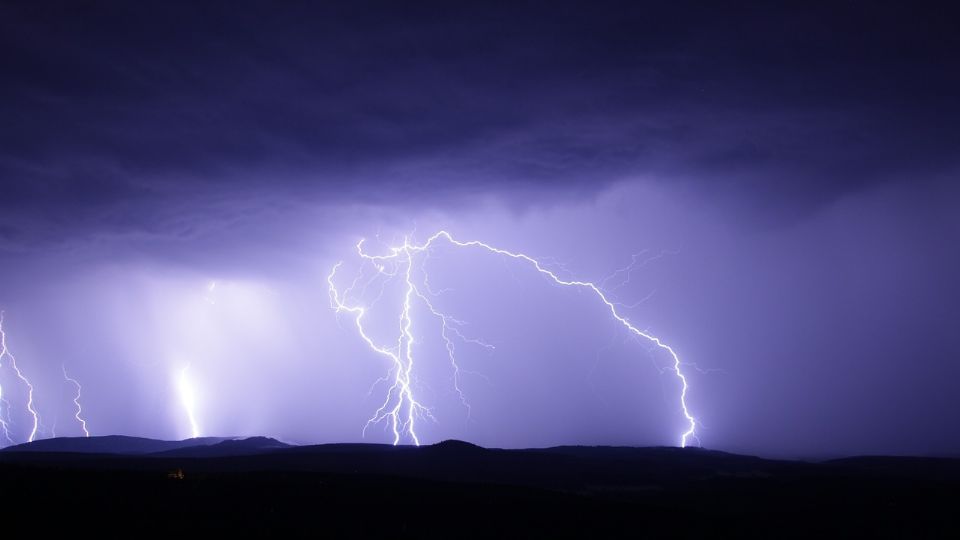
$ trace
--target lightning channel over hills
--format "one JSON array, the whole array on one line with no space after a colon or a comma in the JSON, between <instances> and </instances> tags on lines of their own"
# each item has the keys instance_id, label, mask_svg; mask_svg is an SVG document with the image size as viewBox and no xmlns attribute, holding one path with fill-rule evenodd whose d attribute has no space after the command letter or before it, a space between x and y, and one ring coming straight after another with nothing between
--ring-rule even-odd
<instances>
[{"instance_id":1,"label":"lightning channel over hills","mask_svg":"<svg viewBox=\"0 0 960 540\"><path fill-rule=\"evenodd\" d=\"M87 423L83 416L83 411L80 402L82 387L78 381L68 375L65 366L62 366L63 375L65 380L75 386L76 392L72 399L72 401L75 407L74 417L80 425L85 437L89 437L90 434L87 427Z\"/></svg>"},{"instance_id":2,"label":"lightning channel over hills","mask_svg":"<svg viewBox=\"0 0 960 540\"><path fill-rule=\"evenodd\" d=\"M443 241L457 248L481 250L525 264L557 285L584 290L592 294L605 306L613 320L634 335L650 342L659 350L669 355L672 371L681 384L679 407L687 426L679 437L679 445L686 448L692 440L698 443L696 418L691 414L687 404L688 384L681 360L675 350L657 337L637 327L618 311L616 303L610 300L599 285L589 281L563 279L539 260L523 253L502 249L480 241L459 241L446 231L440 230L418 245L405 238L403 245L390 247L385 254L370 254L364 250L364 239L356 244L357 253L365 265L376 270L372 278L364 279L363 268L346 289L339 290L335 282L342 261L335 265L327 277L331 307L339 314L345 312L351 314L360 337L372 351L389 359L392 366L387 375L378 381L390 383L384 401L367 422L363 432L372 425L387 422L393 434L393 445L407 440L418 446L421 442L416 431L416 420L433 417L430 408L416 399L413 386L416 357L414 351L415 338L412 311L413 304L419 300L441 323L441 335L454 371L454 385L462 403L469 409L469 405L459 385L460 369L456 359L453 338L471 344L491 348L487 343L464 336L460 330L460 321L436 309L428 298L432 293L427 272L422 270L423 280L414 280L415 264L422 265L435 245ZM371 307L381 299L386 280L373 301L366 304L350 303L351 294L358 288L364 293L377 276L403 279L404 290L397 320L397 338L393 344L380 344L372 338L365 325L365 317Z\"/></svg>"},{"instance_id":3,"label":"lightning channel over hills","mask_svg":"<svg viewBox=\"0 0 960 540\"><path fill-rule=\"evenodd\" d=\"M3 328L4 318L4 312L0 310L0 365L4 364L10 367L20 382L21 382L27 387L27 396L25 407L32 419L32 426L28 438L28 442L33 442L37 434L40 423L40 418L38 413L34 406L34 402L33 398L34 388L29 379L25 376L17 365L16 359L9 349L7 343L7 337ZM4 432L6 440L12 442L9 431L9 419L10 403L4 398L2 398L2 388L0 388L0 399L3 399L2 404L5 410L2 413L3 417L0 421L0 427Z\"/></svg>"}]
</instances>

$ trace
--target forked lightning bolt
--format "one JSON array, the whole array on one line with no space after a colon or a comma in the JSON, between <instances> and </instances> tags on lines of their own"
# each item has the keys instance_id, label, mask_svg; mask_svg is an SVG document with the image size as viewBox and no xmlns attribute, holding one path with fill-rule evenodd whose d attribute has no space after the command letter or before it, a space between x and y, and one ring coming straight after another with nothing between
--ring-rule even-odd
<instances>
[{"instance_id":1,"label":"forked lightning bolt","mask_svg":"<svg viewBox=\"0 0 960 540\"><path fill-rule=\"evenodd\" d=\"M410 379L413 366L412 347L413 343L412 322L410 315L411 303L415 287L411 279L413 260L409 257L403 270L407 288L404 296L399 323L400 328L398 341L395 347L389 348L377 345L364 329L362 321L367 309L360 306L349 306L345 304L347 293L342 299L333 282L336 273L342 263L336 263L328 277L331 304L338 312L346 311L354 314L357 328L363 340L376 352L389 358L393 364L391 371L394 381L388 391L386 400L370 419L364 429L364 433L369 426L389 418L395 444L399 444L402 434L406 433L417 446L420 442L414 428L415 418L419 416L430 416L430 411L414 398ZM383 265L375 265L379 272L384 272Z\"/></svg>"},{"instance_id":2,"label":"forked lightning bolt","mask_svg":"<svg viewBox=\"0 0 960 540\"><path fill-rule=\"evenodd\" d=\"M15 358L9 350L6 341L6 335L3 329L4 313L0 310L0 364L6 358L9 365L18 378L25 384L28 390L26 408L32 419L32 427L28 438L28 442L33 442L38 431L40 420L38 412L34 409L33 396L34 389L30 381L26 378L18 367ZM10 441L7 418L9 417L9 404L5 399L2 404L5 406L7 417L0 421L5 437ZM2 398L2 389L0 389L0 398Z\"/></svg>"},{"instance_id":3,"label":"forked lightning bolt","mask_svg":"<svg viewBox=\"0 0 960 540\"><path fill-rule=\"evenodd\" d=\"M428 298L413 279L414 256L423 253L429 256L429 251L437 242L444 240L453 246L461 248L475 248L526 263L558 285L588 290L607 307L612 318L633 334L650 342L659 349L669 354L673 371L681 384L679 403L687 427L680 437L680 447L686 447L691 440L699 441L696 434L697 422L687 407L688 381L682 370L683 365L674 349L655 336L634 326L617 309L618 304L610 300L598 285L588 281L566 280L547 268L539 261L525 254L501 249L480 241L458 241L447 231L439 231L421 244L412 243L406 238L402 246L390 247L386 255L376 255L365 253L362 239L356 246L359 256L389 280L401 274L406 288L399 317L398 341L394 346L378 345L364 327L364 317L371 305L352 305L348 303L351 291L358 286L362 274L356 277L350 287L341 292L333 282L342 262L336 264L327 278L332 309L338 313L347 312L354 315L355 324L361 337L372 350L390 359L393 365L387 377L380 381L393 379L384 402L369 420L366 427L387 420L390 424L394 437L393 443L398 444L405 435L416 445L420 442L415 429L416 418L431 417L430 409L415 399L411 384L414 365L413 347L414 339L411 314L412 302L417 299L424 303L428 310L441 320L442 334L455 373L454 384L462 402L469 407L459 386L459 367L456 361L450 333L463 340L488 347L486 343L465 338L457 328L459 321L436 310ZM425 271L423 288L430 293Z\"/></svg>"},{"instance_id":4,"label":"forked lightning bolt","mask_svg":"<svg viewBox=\"0 0 960 540\"><path fill-rule=\"evenodd\" d=\"M74 415L86 437L90 436L85 419L82 416L83 411L80 402L82 388L78 381L70 377L67 373L65 366L62 366L63 374L65 380L73 384L76 388L76 393L72 400L76 408Z\"/></svg>"}]
</instances>

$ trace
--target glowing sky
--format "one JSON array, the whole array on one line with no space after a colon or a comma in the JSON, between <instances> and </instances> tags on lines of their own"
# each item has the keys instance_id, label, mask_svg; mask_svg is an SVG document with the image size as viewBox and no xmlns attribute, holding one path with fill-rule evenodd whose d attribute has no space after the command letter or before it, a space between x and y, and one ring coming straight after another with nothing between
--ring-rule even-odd
<instances>
[{"instance_id":1,"label":"glowing sky","mask_svg":"<svg viewBox=\"0 0 960 540\"><path fill-rule=\"evenodd\" d=\"M936 9L841 5L808 10L767 7L731 10L680 3L650 7L635 3L511 3L510 9L435 3L414 7L381 3L282 7L244 3L66 4L0 6L0 262L0 301L9 348L34 386L44 434L81 434L68 375L83 385L82 406L89 431L181 439L192 435L270 435L294 442L356 441L384 396L373 385L389 368L330 307L326 277L337 262L351 260L361 237L372 251L443 230L545 260L567 278L598 281L637 259L634 271L607 282L609 293L636 326L661 338L691 364L689 404L706 447L780 455L960 452L960 249L960 100L960 35ZM424 336L417 384L437 420L418 424L426 442L455 437L490 446L540 446L556 444L675 444L685 419L677 412L677 381L658 369L663 359L611 321L602 304L498 259L441 248L428 264L443 310L468 323L465 332L495 346L459 349L469 411L456 394L442 341ZM3 398L17 400L23 391L0 364ZM386 310L370 322L386 336L394 314ZM391 442L381 425L362 440ZM27 422L21 409L11 416L21 436Z\"/></svg>"}]
</instances>

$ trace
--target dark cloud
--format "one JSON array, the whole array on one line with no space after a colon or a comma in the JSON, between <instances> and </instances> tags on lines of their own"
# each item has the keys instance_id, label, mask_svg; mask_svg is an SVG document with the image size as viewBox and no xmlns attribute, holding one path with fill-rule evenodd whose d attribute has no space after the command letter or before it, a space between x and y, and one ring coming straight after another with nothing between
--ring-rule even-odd
<instances>
[{"instance_id":1,"label":"dark cloud","mask_svg":"<svg viewBox=\"0 0 960 540\"><path fill-rule=\"evenodd\" d=\"M514 199L591 192L624 177L654 177L726 198L747 199L765 215L794 216L844 193L880 182L957 171L958 38L947 18L935 8L837 3L816 7L736 7L688 3L651 6L638 3L514 3L499 5L351 3L347 4L169 3L147 7L126 3L17 3L2 8L0 175L3 209L54 223L65 213L99 223L104 209L126 208L146 228L160 200L176 204L215 191L241 198L263 189L295 195L377 201L398 196L435 204L462 193L506 193Z\"/></svg>"}]
</instances>

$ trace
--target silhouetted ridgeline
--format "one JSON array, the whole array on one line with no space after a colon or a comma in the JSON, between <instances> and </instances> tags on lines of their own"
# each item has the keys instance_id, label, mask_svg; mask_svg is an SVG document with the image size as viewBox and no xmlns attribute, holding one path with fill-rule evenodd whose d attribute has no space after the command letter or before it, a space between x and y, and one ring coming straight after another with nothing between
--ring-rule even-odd
<instances>
[{"instance_id":1,"label":"silhouetted ridgeline","mask_svg":"<svg viewBox=\"0 0 960 540\"><path fill-rule=\"evenodd\" d=\"M45 440L0 451L0 480L5 496L7 515L24 515L38 508L53 518L46 528L70 528L78 523L127 532L126 523L149 524L150 530L360 535L427 536L519 536L548 534L634 537L645 532L675 536L808 536L812 535L953 536L960 532L955 510L960 492L960 459L859 457L815 463L772 460L699 449L603 447L563 447L517 450L487 449L455 440L418 448L367 444L290 446L270 438L209 438L169 441L113 436ZM31 520L10 520L11 527L33 528Z\"/></svg>"}]
</instances>

